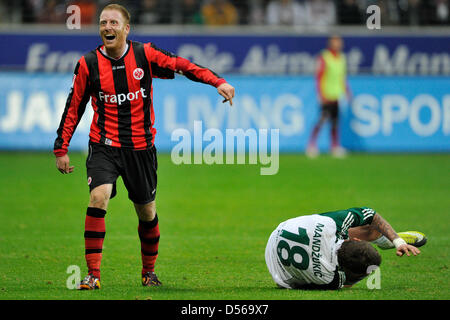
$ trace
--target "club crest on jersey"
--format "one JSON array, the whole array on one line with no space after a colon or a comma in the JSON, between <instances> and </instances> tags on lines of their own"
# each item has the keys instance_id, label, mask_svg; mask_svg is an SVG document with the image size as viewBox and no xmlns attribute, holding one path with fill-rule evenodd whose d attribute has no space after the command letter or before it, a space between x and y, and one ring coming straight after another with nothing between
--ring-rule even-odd
<instances>
[{"instance_id":1,"label":"club crest on jersey","mask_svg":"<svg viewBox=\"0 0 450 320\"><path fill-rule=\"evenodd\" d=\"M143 69L138 67L139 68L134 69L133 73L133 77L137 80L141 80L142 79L144 75L144 71Z\"/></svg>"}]
</instances>

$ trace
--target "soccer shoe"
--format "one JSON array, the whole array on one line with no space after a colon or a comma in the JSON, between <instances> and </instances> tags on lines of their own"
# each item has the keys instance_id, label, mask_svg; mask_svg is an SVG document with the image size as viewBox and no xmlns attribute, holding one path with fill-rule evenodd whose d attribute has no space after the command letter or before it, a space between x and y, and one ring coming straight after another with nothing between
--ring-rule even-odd
<instances>
[{"instance_id":1,"label":"soccer shoe","mask_svg":"<svg viewBox=\"0 0 450 320\"><path fill-rule=\"evenodd\" d=\"M418 231L408 231L404 232L397 233L406 243L416 247L420 247L426 244L427 240L427 237L422 233Z\"/></svg>"},{"instance_id":2,"label":"soccer shoe","mask_svg":"<svg viewBox=\"0 0 450 320\"><path fill-rule=\"evenodd\" d=\"M340 146L335 146L337 147L333 147L331 151L332 156L336 158L342 158L346 157L347 153L346 149Z\"/></svg>"},{"instance_id":3,"label":"soccer shoe","mask_svg":"<svg viewBox=\"0 0 450 320\"><path fill-rule=\"evenodd\" d=\"M142 285L145 286L151 287L152 286L161 286L162 284L158 279L156 274L153 272L146 272L142 277Z\"/></svg>"},{"instance_id":4,"label":"soccer shoe","mask_svg":"<svg viewBox=\"0 0 450 320\"><path fill-rule=\"evenodd\" d=\"M77 290L92 290L99 289L101 288L99 279L90 274L88 274L80 283L78 286Z\"/></svg>"},{"instance_id":5,"label":"soccer shoe","mask_svg":"<svg viewBox=\"0 0 450 320\"><path fill-rule=\"evenodd\" d=\"M311 159L316 158L318 157L320 153L317 147L313 146L308 146L306 150L306 156Z\"/></svg>"},{"instance_id":6,"label":"soccer shoe","mask_svg":"<svg viewBox=\"0 0 450 320\"><path fill-rule=\"evenodd\" d=\"M407 231L405 232L400 232L398 233L399 237L403 239L407 244L417 247L423 246L427 241L427 240L426 236L422 233L417 231ZM395 247L393 243L384 236L381 236L381 237L374 241L372 243L376 244L379 248L384 250L387 249L391 249Z\"/></svg>"}]
</instances>

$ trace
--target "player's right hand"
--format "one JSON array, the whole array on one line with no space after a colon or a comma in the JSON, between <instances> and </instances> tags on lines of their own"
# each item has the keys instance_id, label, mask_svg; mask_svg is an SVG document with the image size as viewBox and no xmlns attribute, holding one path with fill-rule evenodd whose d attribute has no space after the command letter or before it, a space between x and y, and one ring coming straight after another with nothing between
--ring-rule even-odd
<instances>
[{"instance_id":1,"label":"player's right hand","mask_svg":"<svg viewBox=\"0 0 450 320\"><path fill-rule=\"evenodd\" d=\"M420 250L412 245L405 244L400 246L399 246L396 251L397 256L401 257L402 256L405 254L408 256L410 256L410 252L415 256L419 254L420 254Z\"/></svg>"},{"instance_id":2,"label":"player's right hand","mask_svg":"<svg viewBox=\"0 0 450 320\"><path fill-rule=\"evenodd\" d=\"M67 154L65 155L60 157L56 157L56 166L59 171L63 174L65 174L72 173L74 169L74 166L70 166L70 160L68 155Z\"/></svg>"}]
</instances>

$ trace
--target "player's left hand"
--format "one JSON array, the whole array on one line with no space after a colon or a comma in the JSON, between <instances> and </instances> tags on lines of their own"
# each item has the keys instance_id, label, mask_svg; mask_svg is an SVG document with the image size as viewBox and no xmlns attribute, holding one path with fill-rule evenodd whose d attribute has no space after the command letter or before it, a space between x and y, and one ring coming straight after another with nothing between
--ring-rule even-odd
<instances>
[{"instance_id":1,"label":"player's left hand","mask_svg":"<svg viewBox=\"0 0 450 320\"><path fill-rule=\"evenodd\" d=\"M229 101L231 107L233 104L232 99L233 99L235 95L235 91L234 87L227 83L223 83L218 87L217 88L218 93L225 98L224 103L228 101Z\"/></svg>"},{"instance_id":2,"label":"player's left hand","mask_svg":"<svg viewBox=\"0 0 450 320\"><path fill-rule=\"evenodd\" d=\"M401 257L402 256L405 254L409 257L411 252L414 256L420 254L420 250L412 245L405 244L400 246L399 246L396 251L397 256Z\"/></svg>"}]
</instances>

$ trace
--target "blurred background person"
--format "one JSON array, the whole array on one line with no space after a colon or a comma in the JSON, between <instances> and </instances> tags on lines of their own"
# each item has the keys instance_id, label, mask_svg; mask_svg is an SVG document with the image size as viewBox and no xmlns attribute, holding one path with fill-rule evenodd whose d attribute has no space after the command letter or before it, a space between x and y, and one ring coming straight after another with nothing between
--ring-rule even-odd
<instances>
[{"instance_id":1,"label":"blurred background person","mask_svg":"<svg viewBox=\"0 0 450 320\"><path fill-rule=\"evenodd\" d=\"M266 10L266 23L270 25L294 25L305 24L305 10L303 6L298 2L294 0L271 0L268 4Z\"/></svg>"},{"instance_id":2,"label":"blurred background person","mask_svg":"<svg viewBox=\"0 0 450 320\"><path fill-rule=\"evenodd\" d=\"M81 18L81 25L86 25L97 24L97 5L95 1L89 0L77 0L79 1L74 1L69 4L76 5L80 8ZM63 5L63 10L65 10L65 8Z\"/></svg>"},{"instance_id":3,"label":"blurred background person","mask_svg":"<svg viewBox=\"0 0 450 320\"><path fill-rule=\"evenodd\" d=\"M204 22L207 25L213 25L217 26L222 25L234 25L238 23L238 12L236 8L230 1L226 0L210 0L204 4L201 10Z\"/></svg>"},{"instance_id":4,"label":"blurred background person","mask_svg":"<svg viewBox=\"0 0 450 320\"><path fill-rule=\"evenodd\" d=\"M139 10L138 8L137 13L137 23L139 24L143 24L147 25L156 24L160 23L160 12L159 1L157 0L144 0L140 2Z\"/></svg>"},{"instance_id":5,"label":"blurred background person","mask_svg":"<svg viewBox=\"0 0 450 320\"><path fill-rule=\"evenodd\" d=\"M351 93L347 82L346 59L342 51L343 47L343 41L340 36L334 35L328 38L328 48L322 51L319 57L318 63L318 67L316 75L316 82L321 110L321 114L319 120L314 127L310 137L306 151L307 156L313 158L319 156L319 150L317 147L317 138L320 131L325 122L331 120L331 152L334 157L344 157L347 151L340 145L338 129L339 103L339 99L346 93L349 101L351 100Z\"/></svg>"},{"instance_id":6,"label":"blurred background person","mask_svg":"<svg viewBox=\"0 0 450 320\"><path fill-rule=\"evenodd\" d=\"M398 0L398 7L399 11L400 23L404 25L418 25L419 23L419 14L418 9L419 11L418 5L420 0Z\"/></svg>"},{"instance_id":7,"label":"blurred background person","mask_svg":"<svg viewBox=\"0 0 450 320\"><path fill-rule=\"evenodd\" d=\"M338 22L343 25L360 25L363 21L360 9L358 5L356 0L338 0L337 3Z\"/></svg>"},{"instance_id":8,"label":"blurred background person","mask_svg":"<svg viewBox=\"0 0 450 320\"><path fill-rule=\"evenodd\" d=\"M233 4L237 11L238 17L238 24L242 25L246 25L249 24L250 1L251 0L231 0L232 5Z\"/></svg>"},{"instance_id":9,"label":"blurred background person","mask_svg":"<svg viewBox=\"0 0 450 320\"><path fill-rule=\"evenodd\" d=\"M305 5L306 21L307 25L318 26L328 26L336 24L336 10L334 2L330 0L306 0Z\"/></svg>"},{"instance_id":10,"label":"blurred background person","mask_svg":"<svg viewBox=\"0 0 450 320\"><path fill-rule=\"evenodd\" d=\"M249 0L249 7L248 20L249 24L256 25L260 25L264 24L265 20L265 0Z\"/></svg>"},{"instance_id":11,"label":"blurred background person","mask_svg":"<svg viewBox=\"0 0 450 320\"><path fill-rule=\"evenodd\" d=\"M380 9L381 20L381 24L384 25L397 25L399 22L400 17L399 16L398 0L378 0L377 4ZM363 8L364 12L366 12L366 8ZM366 16L367 18L367 13Z\"/></svg>"},{"instance_id":12,"label":"blurred background person","mask_svg":"<svg viewBox=\"0 0 450 320\"><path fill-rule=\"evenodd\" d=\"M447 0L435 0L434 3L434 19L436 24L450 24L450 10L449 1Z\"/></svg>"},{"instance_id":13,"label":"blurred background person","mask_svg":"<svg viewBox=\"0 0 450 320\"><path fill-rule=\"evenodd\" d=\"M203 19L202 15L200 11L200 0L179 0L179 9L176 13L176 17L174 22L178 24L203 24Z\"/></svg>"},{"instance_id":14,"label":"blurred background person","mask_svg":"<svg viewBox=\"0 0 450 320\"><path fill-rule=\"evenodd\" d=\"M136 8L137 23L143 25L168 24L172 22L172 11L173 2L166 1L160 0L145 0L141 1L137 1Z\"/></svg>"},{"instance_id":15,"label":"blurred background person","mask_svg":"<svg viewBox=\"0 0 450 320\"><path fill-rule=\"evenodd\" d=\"M398 0L397 2L399 17L399 23L402 25L416 26L419 25L428 25L433 23L433 16L434 15L430 14L432 6L432 1L418 0Z\"/></svg>"},{"instance_id":16,"label":"blurred background person","mask_svg":"<svg viewBox=\"0 0 450 320\"><path fill-rule=\"evenodd\" d=\"M44 2L43 6L35 6L40 9L37 15L37 23L45 23L52 24L63 23L65 22L66 14L65 10L66 10L64 3L60 3L55 0L48 0Z\"/></svg>"},{"instance_id":17,"label":"blurred background person","mask_svg":"<svg viewBox=\"0 0 450 320\"><path fill-rule=\"evenodd\" d=\"M23 0L21 8L21 13L22 17L21 19L22 23L36 23L36 15L42 8L44 1L42 0ZM7 9L12 9L10 4L5 1L0 1L0 13L4 18L1 22L7 22L6 16L7 12L10 16L11 11Z\"/></svg>"}]
</instances>

